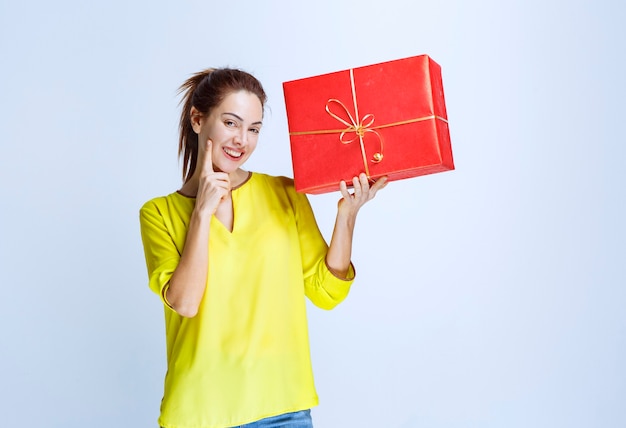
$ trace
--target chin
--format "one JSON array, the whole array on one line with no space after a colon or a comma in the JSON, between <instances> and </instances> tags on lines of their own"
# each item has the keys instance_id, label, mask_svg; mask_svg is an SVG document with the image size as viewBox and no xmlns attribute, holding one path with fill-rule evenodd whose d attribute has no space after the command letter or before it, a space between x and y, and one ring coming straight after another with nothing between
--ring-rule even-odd
<instances>
[{"instance_id":1,"label":"chin","mask_svg":"<svg viewBox=\"0 0 626 428\"><path fill-rule=\"evenodd\" d=\"M235 164L231 162L230 162L226 164L214 164L213 167L216 172L223 172L229 174L230 174L238 170L243 164L244 163L239 163Z\"/></svg>"}]
</instances>

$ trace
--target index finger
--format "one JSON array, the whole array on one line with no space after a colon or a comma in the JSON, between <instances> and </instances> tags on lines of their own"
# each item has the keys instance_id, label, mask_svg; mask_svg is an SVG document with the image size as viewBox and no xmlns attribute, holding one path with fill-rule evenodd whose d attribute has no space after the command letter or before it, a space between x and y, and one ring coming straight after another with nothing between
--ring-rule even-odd
<instances>
[{"instance_id":1,"label":"index finger","mask_svg":"<svg viewBox=\"0 0 626 428\"><path fill-rule=\"evenodd\" d=\"M202 171L210 172L214 172L212 160L212 143L211 139L207 139L206 143L205 144L204 156L204 160L201 166L202 167Z\"/></svg>"}]
</instances>

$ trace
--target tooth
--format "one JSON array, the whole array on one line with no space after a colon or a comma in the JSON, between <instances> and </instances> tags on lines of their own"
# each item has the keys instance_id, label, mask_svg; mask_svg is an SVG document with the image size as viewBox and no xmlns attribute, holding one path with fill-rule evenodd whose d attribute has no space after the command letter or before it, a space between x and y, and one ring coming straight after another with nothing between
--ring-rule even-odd
<instances>
[{"instance_id":1,"label":"tooth","mask_svg":"<svg viewBox=\"0 0 626 428\"><path fill-rule=\"evenodd\" d=\"M225 148L224 151L231 156L239 158L242 154L243 153L239 152L228 149Z\"/></svg>"}]
</instances>

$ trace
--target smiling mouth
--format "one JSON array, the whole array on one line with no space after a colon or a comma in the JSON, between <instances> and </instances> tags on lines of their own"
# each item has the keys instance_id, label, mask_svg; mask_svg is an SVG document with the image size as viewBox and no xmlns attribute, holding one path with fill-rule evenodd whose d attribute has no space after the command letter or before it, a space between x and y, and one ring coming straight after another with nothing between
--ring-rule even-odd
<instances>
[{"instance_id":1,"label":"smiling mouth","mask_svg":"<svg viewBox=\"0 0 626 428\"><path fill-rule=\"evenodd\" d=\"M240 158L243 154L243 152L238 151L227 148L223 148L223 151L229 156L235 158Z\"/></svg>"}]
</instances>

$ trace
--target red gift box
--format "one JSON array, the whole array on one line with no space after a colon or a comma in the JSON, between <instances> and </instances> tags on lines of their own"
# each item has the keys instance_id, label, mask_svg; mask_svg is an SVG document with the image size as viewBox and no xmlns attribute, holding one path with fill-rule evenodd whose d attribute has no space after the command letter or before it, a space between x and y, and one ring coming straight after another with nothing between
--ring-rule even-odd
<instances>
[{"instance_id":1,"label":"red gift box","mask_svg":"<svg viewBox=\"0 0 626 428\"><path fill-rule=\"evenodd\" d=\"M365 172L372 180L387 175L390 181L445 171L454 169L441 75L440 66L426 55L416 56L282 83L286 106L296 191L314 194L338 190L341 179L351 183L353 177Z\"/></svg>"}]
</instances>

